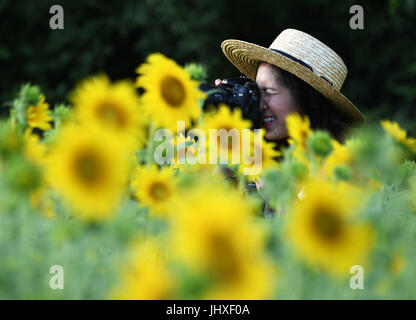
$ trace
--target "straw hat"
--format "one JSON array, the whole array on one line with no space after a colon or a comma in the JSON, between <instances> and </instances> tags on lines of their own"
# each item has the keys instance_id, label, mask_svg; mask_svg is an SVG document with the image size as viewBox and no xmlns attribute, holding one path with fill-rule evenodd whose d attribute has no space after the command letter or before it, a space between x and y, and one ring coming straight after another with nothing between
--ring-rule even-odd
<instances>
[{"instance_id":1,"label":"straw hat","mask_svg":"<svg viewBox=\"0 0 416 320\"><path fill-rule=\"evenodd\" d=\"M307 83L331 101L344 117L348 121L352 123L363 123L365 119L361 112L355 107L353 103L340 92L342 86L347 74L347 69L341 58L330 48L315 38L303 32L293 29L287 29L282 31L268 48L247 42L238 40L226 40L222 42L221 47L226 57L244 74L254 81L255 79L259 62L265 62L279 67L295 75Z\"/></svg>"}]
</instances>

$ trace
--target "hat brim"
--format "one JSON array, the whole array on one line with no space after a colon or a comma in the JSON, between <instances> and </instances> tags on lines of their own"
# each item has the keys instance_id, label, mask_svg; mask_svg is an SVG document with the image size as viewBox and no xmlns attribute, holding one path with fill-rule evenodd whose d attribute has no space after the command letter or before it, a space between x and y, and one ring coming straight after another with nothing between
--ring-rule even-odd
<instances>
[{"instance_id":1,"label":"hat brim","mask_svg":"<svg viewBox=\"0 0 416 320\"><path fill-rule=\"evenodd\" d=\"M345 120L352 124L361 124L365 122L365 118L355 105L339 91L322 78L301 64L285 56L267 48L247 42L239 40L224 40L221 45L222 51L231 63L235 66L246 76L255 81L258 66L260 62L265 62L279 67L295 75L310 85L332 102L339 112L344 116Z\"/></svg>"}]
</instances>

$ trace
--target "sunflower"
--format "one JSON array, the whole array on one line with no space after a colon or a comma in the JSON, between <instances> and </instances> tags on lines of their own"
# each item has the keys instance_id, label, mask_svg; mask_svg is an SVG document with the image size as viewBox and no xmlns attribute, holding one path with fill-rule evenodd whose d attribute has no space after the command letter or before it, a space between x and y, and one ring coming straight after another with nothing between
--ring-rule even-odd
<instances>
[{"instance_id":1,"label":"sunflower","mask_svg":"<svg viewBox=\"0 0 416 320\"><path fill-rule=\"evenodd\" d=\"M191 139L191 136L184 137L181 132L179 138L175 137L171 142L175 147L175 153L174 158L172 162L172 168L178 169L179 171L206 172L211 172L214 170L215 164L210 164L209 161L208 152L206 144L206 140L196 140L195 137ZM197 129L199 134L204 134L203 130ZM196 128L192 129L196 131ZM198 139L200 138L198 135Z\"/></svg>"},{"instance_id":2,"label":"sunflower","mask_svg":"<svg viewBox=\"0 0 416 320\"><path fill-rule=\"evenodd\" d=\"M166 258L157 241L151 239L147 239L133 244L130 249L130 257L128 265L121 271L122 284L111 292L111 298L125 300L153 300L174 299L174 278L168 267Z\"/></svg>"},{"instance_id":3,"label":"sunflower","mask_svg":"<svg viewBox=\"0 0 416 320\"><path fill-rule=\"evenodd\" d=\"M169 208L177 193L177 187L173 170L167 167L158 170L156 166L149 167L137 167L132 184L135 190L135 196L141 204L149 207L151 212L159 216L163 216L168 214Z\"/></svg>"},{"instance_id":4,"label":"sunflower","mask_svg":"<svg viewBox=\"0 0 416 320\"><path fill-rule=\"evenodd\" d=\"M45 131L51 128L50 122L53 120L49 113L49 104L45 102L45 98L44 95L40 95L39 102L35 105L29 106L26 112L28 126L31 128L38 128Z\"/></svg>"},{"instance_id":5,"label":"sunflower","mask_svg":"<svg viewBox=\"0 0 416 320\"><path fill-rule=\"evenodd\" d=\"M172 256L179 260L193 270L197 270L207 275L211 280L211 285L207 289L203 298L214 299L264 299L270 297L274 276L270 262L264 255L264 230L254 220L254 204L248 199L241 196L237 191L227 188L223 183L199 182L197 186L185 192L178 200L173 209L176 214L175 218L172 222Z\"/></svg>"},{"instance_id":6,"label":"sunflower","mask_svg":"<svg viewBox=\"0 0 416 320\"><path fill-rule=\"evenodd\" d=\"M310 127L310 122L308 117L306 115L303 119L298 113L292 113L286 117L286 123L289 137L288 141L290 145L294 145L293 156L301 162L305 164L310 168L310 164L306 157L307 147L306 143L307 139L311 136L313 132Z\"/></svg>"},{"instance_id":7,"label":"sunflower","mask_svg":"<svg viewBox=\"0 0 416 320\"><path fill-rule=\"evenodd\" d=\"M304 257L309 264L323 268L336 275L346 276L350 267L357 264L363 266L365 256L369 249L371 241L371 232L367 226L354 220L354 215L360 207L359 199L363 198L363 193L345 183L340 183L334 186L327 182L316 180L306 184L304 188L304 195L301 201L296 203L289 222L288 229L290 239L300 256Z\"/></svg>"},{"instance_id":8,"label":"sunflower","mask_svg":"<svg viewBox=\"0 0 416 320\"><path fill-rule=\"evenodd\" d=\"M308 117L306 115L303 119L298 113L292 113L286 117L286 123L289 137L293 139L297 146L304 150L306 147L306 141L312 133L310 126L310 122Z\"/></svg>"},{"instance_id":9,"label":"sunflower","mask_svg":"<svg viewBox=\"0 0 416 320\"><path fill-rule=\"evenodd\" d=\"M136 82L137 87L142 87L145 91L141 99L146 112L157 127L161 127L175 130L177 126L177 121L184 121L188 128L192 119L196 119L200 113L200 108L198 104L198 99L205 98L205 94L198 89L198 82L191 79L189 74L180 66L174 61L159 53L153 53L147 57L146 62L139 66L136 71L139 75Z\"/></svg>"},{"instance_id":10,"label":"sunflower","mask_svg":"<svg viewBox=\"0 0 416 320\"><path fill-rule=\"evenodd\" d=\"M331 139L332 147L332 151L327 157L322 167L324 173L328 178L334 174L334 169L338 166L351 166L353 159L353 155L351 149L346 145L344 145L335 140Z\"/></svg>"},{"instance_id":11,"label":"sunflower","mask_svg":"<svg viewBox=\"0 0 416 320\"><path fill-rule=\"evenodd\" d=\"M79 211L84 218L92 220L98 220L109 218L117 207L125 189L129 160L123 142L116 139L104 131L98 131L92 127L86 128L72 125L62 129L56 142L48 156L47 176L49 184L61 194L74 210Z\"/></svg>"},{"instance_id":12,"label":"sunflower","mask_svg":"<svg viewBox=\"0 0 416 320\"><path fill-rule=\"evenodd\" d=\"M220 104L217 112L213 114L205 114L203 128L207 136L208 147L210 162L218 160L210 158L215 156L213 150L217 149L217 157L221 157L221 154L227 154L228 163L236 164L241 162L241 152L243 129L249 130L251 126L251 122L242 118L242 113L240 109L231 110L227 105ZM211 141L210 133L213 129L217 130L217 135L216 140ZM224 133L227 135L227 139L223 139Z\"/></svg>"},{"instance_id":13,"label":"sunflower","mask_svg":"<svg viewBox=\"0 0 416 320\"><path fill-rule=\"evenodd\" d=\"M397 122L392 122L388 120L384 120L380 122L384 130L395 139L398 143L402 145L414 153L416 153L416 140L415 138L407 137L407 135L406 131L401 128L400 127Z\"/></svg>"},{"instance_id":14,"label":"sunflower","mask_svg":"<svg viewBox=\"0 0 416 320\"><path fill-rule=\"evenodd\" d=\"M115 135L120 139L128 141L134 149L142 146L145 138L145 118L141 115L142 111L139 104L139 100L134 85L128 81L122 81L111 83L107 76L102 75L89 78L80 83L70 96L75 108L75 115L81 124L96 125L110 132Z\"/></svg>"},{"instance_id":15,"label":"sunflower","mask_svg":"<svg viewBox=\"0 0 416 320\"><path fill-rule=\"evenodd\" d=\"M169 142L174 146L175 150L174 157L172 160L173 168L179 169L183 169L183 165L187 164L187 155L192 154L197 159L198 155L199 148L196 146L197 142L189 136L185 137L181 132L178 136L174 135L176 136Z\"/></svg>"},{"instance_id":16,"label":"sunflower","mask_svg":"<svg viewBox=\"0 0 416 320\"><path fill-rule=\"evenodd\" d=\"M239 172L243 174L248 174L249 179L256 179L267 169L273 167L277 167L279 164L275 157L281 156L281 152L274 149L274 144L270 142L265 141L264 138L265 131L262 128L260 132L261 138L260 143L255 139L255 135L253 131L250 131L250 149L243 147L242 161L239 167ZM254 158L258 152L261 157L261 162Z\"/></svg>"}]
</instances>

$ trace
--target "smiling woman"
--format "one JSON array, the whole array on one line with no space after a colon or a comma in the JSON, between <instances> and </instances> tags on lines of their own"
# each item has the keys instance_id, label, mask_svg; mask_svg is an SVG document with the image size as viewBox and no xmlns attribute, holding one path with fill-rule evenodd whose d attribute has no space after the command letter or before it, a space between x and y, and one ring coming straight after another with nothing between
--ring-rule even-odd
<instances>
[{"instance_id":1,"label":"smiling woman","mask_svg":"<svg viewBox=\"0 0 416 320\"><path fill-rule=\"evenodd\" d=\"M262 92L262 103L260 104L261 118L266 129L266 138L270 140L278 140L287 138L286 117L289 113L297 112L303 115L307 115L310 120L311 129L315 130L319 129L328 131L337 141L342 141L350 128L350 124L344 120L341 114L335 109L330 101L308 84L287 71L276 66L265 63L261 63L257 71L256 81ZM265 82L265 87L262 86Z\"/></svg>"},{"instance_id":2,"label":"smiling woman","mask_svg":"<svg viewBox=\"0 0 416 320\"><path fill-rule=\"evenodd\" d=\"M256 82L261 92L260 111L263 124L266 129L266 133L265 137L270 140L278 140L286 138L288 136L285 123L287 115L294 112L298 112L301 113L302 107L297 103L288 87L284 85L278 72L273 65L263 63L259 66L256 78Z\"/></svg>"},{"instance_id":3,"label":"smiling woman","mask_svg":"<svg viewBox=\"0 0 416 320\"><path fill-rule=\"evenodd\" d=\"M288 135L286 127L286 116L295 112L306 115L310 118L312 129L327 130L336 139L342 141L349 127L365 122L364 117L351 101L346 98L340 91L347 74L347 69L341 58L330 48L315 38L306 33L292 29L282 31L268 49L254 44L238 40L225 40L222 44L222 49L227 58L244 74L257 83L261 93L260 110L262 122L266 130L266 139L276 141L286 141Z\"/></svg>"}]
</instances>

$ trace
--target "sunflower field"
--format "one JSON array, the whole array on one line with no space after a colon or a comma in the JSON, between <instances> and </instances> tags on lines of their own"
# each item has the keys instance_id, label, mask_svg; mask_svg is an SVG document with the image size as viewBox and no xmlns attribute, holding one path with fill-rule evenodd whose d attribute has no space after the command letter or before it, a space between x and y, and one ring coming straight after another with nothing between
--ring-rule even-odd
<instances>
[{"instance_id":1,"label":"sunflower field","mask_svg":"<svg viewBox=\"0 0 416 320\"><path fill-rule=\"evenodd\" d=\"M367 124L353 131L345 143L336 142L327 132L311 129L307 118L294 113L287 118L290 145L277 151L269 141L252 139L249 152L236 155L228 142L202 148L201 142L187 133L196 128L206 132L211 129L250 129L251 123L243 118L239 110L222 105L215 109L203 110L204 93L197 88L205 76L205 69L196 63L183 67L160 53L153 53L136 70L138 79L113 82L103 73L83 80L68 94L70 105L50 105L38 85L25 84L10 105L10 116L0 122L0 299L416 299L416 262L414 251L416 244L416 140L395 122L387 120ZM253 150L261 150L260 174L246 175L243 170L257 165L242 161L225 164L210 164L207 151L211 148L223 149L230 157L249 158ZM155 151L170 144L175 152L171 160L160 166L155 160ZM155 139L157 131L163 127L176 133L172 139ZM188 160L189 154L203 160L197 163ZM176 132L178 120L184 123L184 130ZM259 190L248 187L255 180Z\"/></svg>"}]
</instances>

